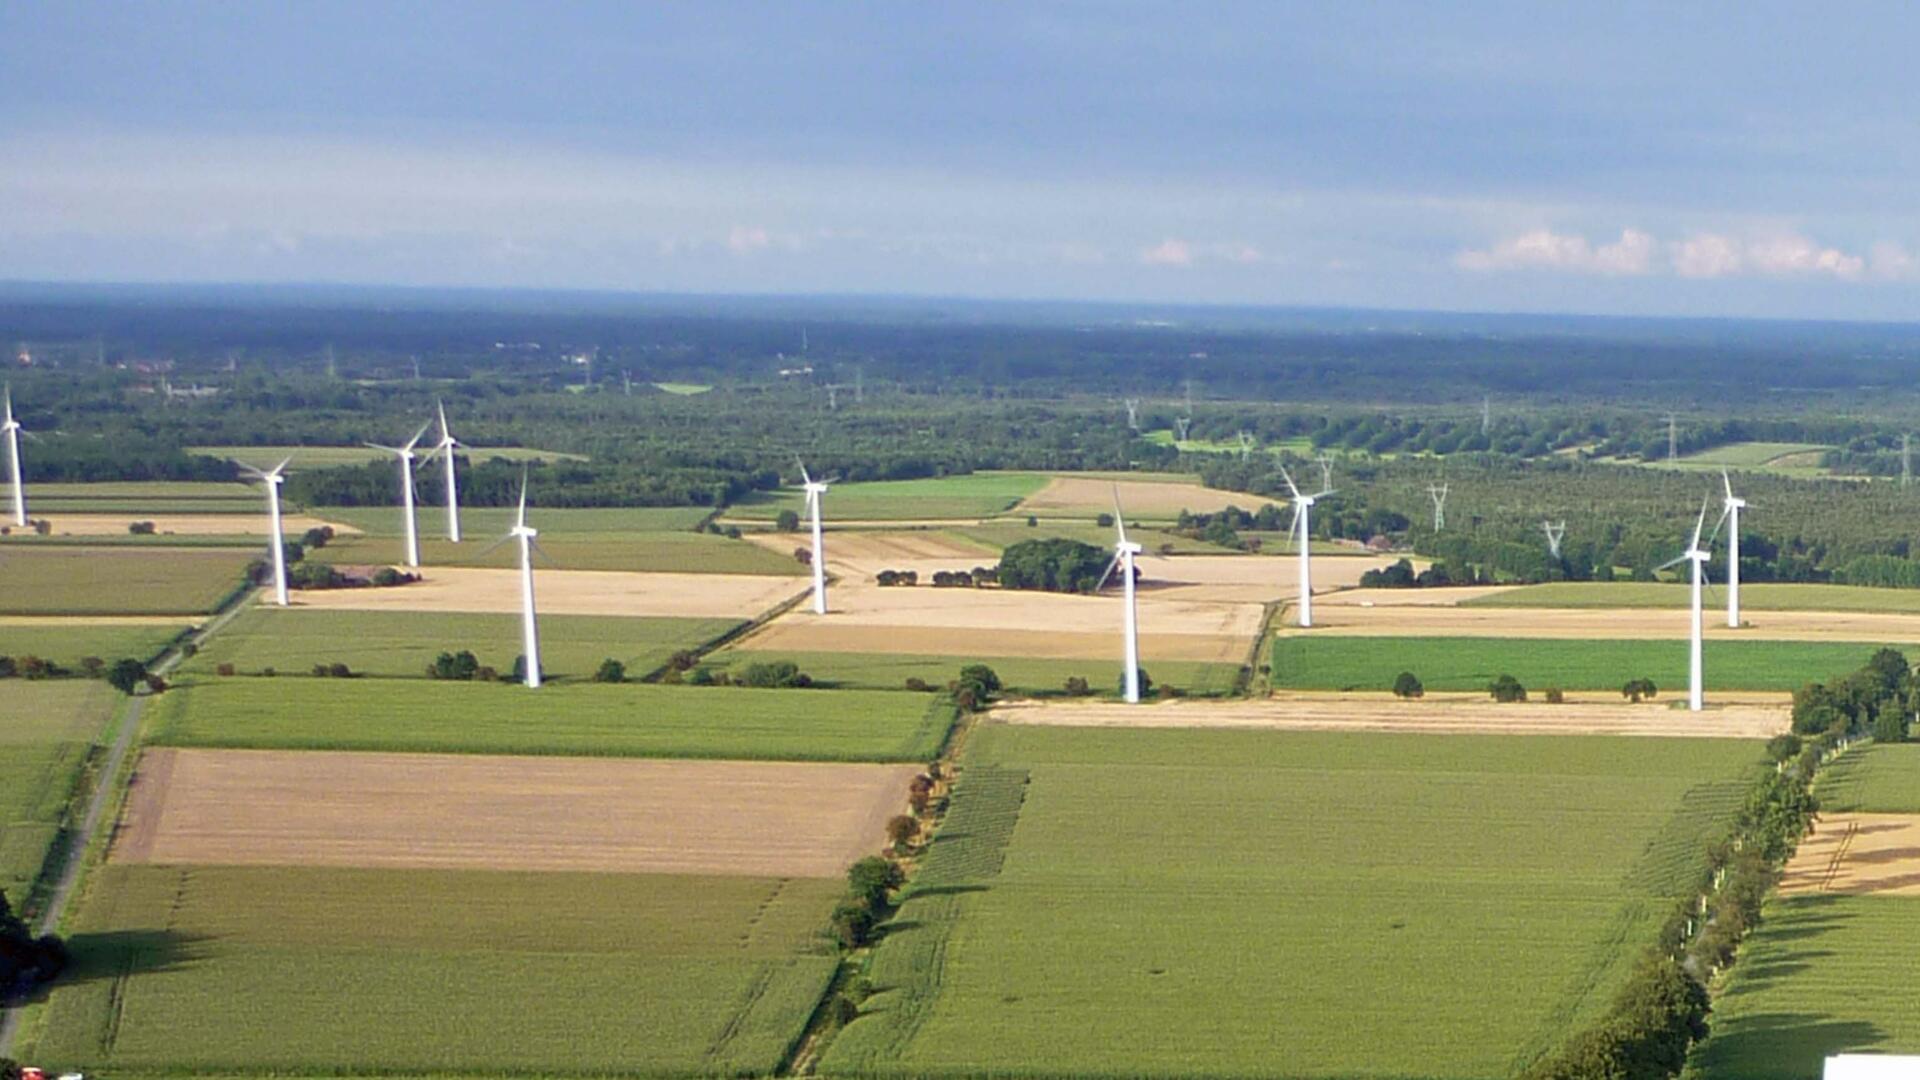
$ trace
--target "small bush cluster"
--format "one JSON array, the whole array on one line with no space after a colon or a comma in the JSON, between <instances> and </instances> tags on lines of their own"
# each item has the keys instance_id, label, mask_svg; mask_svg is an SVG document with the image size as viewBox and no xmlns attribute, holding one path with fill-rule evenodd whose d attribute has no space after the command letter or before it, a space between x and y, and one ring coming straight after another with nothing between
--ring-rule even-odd
<instances>
[{"instance_id":1,"label":"small bush cluster","mask_svg":"<svg viewBox=\"0 0 1920 1080\"><path fill-rule=\"evenodd\" d=\"M603 660L601 664L592 677L592 681L598 683L623 683L626 678L626 665L615 658L608 658Z\"/></svg>"},{"instance_id":2,"label":"small bush cluster","mask_svg":"<svg viewBox=\"0 0 1920 1080\"><path fill-rule=\"evenodd\" d=\"M1393 695L1403 699L1416 699L1424 696L1424 687L1420 680L1412 672L1402 671L1396 678L1392 688Z\"/></svg>"},{"instance_id":3,"label":"small bush cluster","mask_svg":"<svg viewBox=\"0 0 1920 1080\"><path fill-rule=\"evenodd\" d=\"M11 657L0 656L0 678L17 677L30 680L64 677L72 673L54 662L32 654Z\"/></svg>"},{"instance_id":4,"label":"small bush cluster","mask_svg":"<svg viewBox=\"0 0 1920 1080\"><path fill-rule=\"evenodd\" d=\"M339 662L331 663L316 663L312 669L312 675L316 677L349 678L356 677L347 664Z\"/></svg>"},{"instance_id":5,"label":"small bush cluster","mask_svg":"<svg viewBox=\"0 0 1920 1080\"><path fill-rule=\"evenodd\" d=\"M917 571L909 570L902 571L889 569L879 571L876 577L877 584L882 587L911 587L917 585L918 578Z\"/></svg>"},{"instance_id":6,"label":"small bush cluster","mask_svg":"<svg viewBox=\"0 0 1920 1080\"><path fill-rule=\"evenodd\" d=\"M800 671L797 665L789 660L751 663L734 680L744 686L758 688L807 688L813 685L811 677Z\"/></svg>"},{"instance_id":7,"label":"small bush cluster","mask_svg":"<svg viewBox=\"0 0 1920 1080\"><path fill-rule=\"evenodd\" d=\"M950 684L948 688L958 706L966 711L975 712L985 709L1002 686L1000 678L988 665L974 664L962 668L957 678Z\"/></svg>"},{"instance_id":8,"label":"small bush cluster","mask_svg":"<svg viewBox=\"0 0 1920 1080\"><path fill-rule=\"evenodd\" d=\"M1070 676L1065 680L1064 693L1069 696L1078 697L1091 696L1093 691L1087 679L1080 676Z\"/></svg>"},{"instance_id":9,"label":"small bush cluster","mask_svg":"<svg viewBox=\"0 0 1920 1080\"><path fill-rule=\"evenodd\" d=\"M317 550L324 547L335 538L335 530L330 526L322 525L309 529L304 533L301 543L308 549Z\"/></svg>"},{"instance_id":10,"label":"small bush cluster","mask_svg":"<svg viewBox=\"0 0 1920 1080\"><path fill-rule=\"evenodd\" d=\"M445 680L470 681L477 679L482 668L474 654L468 650L462 650L457 653L441 652L426 670L430 678Z\"/></svg>"},{"instance_id":11,"label":"small bush cluster","mask_svg":"<svg viewBox=\"0 0 1920 1080\"><path fill-rule=\"evenodd\" d=\"M848 871L849 893L835 908L830 921L832 936L844 948L858 948L871 940L873 930L890 910L893 890L904 882L904 876L898 864L878 856L869 856L855 863Z\"/></svg>"},{"instance_id":12,"label":"small bush cluster","mask_svg":"<svg viewBox=\"0 0 1920 1080\"><path fill-rule=\"evenodd\" d=\"M0 988L5 990L9 998L25 993L56 978L68 965L69 957L65 942L51 934L34 937L25 923L14 913L4 892L0 892Z\"/></svg>"},{"instance_id":13,"label":"small bush cluster","mask_svg":"<svg viewBox=\"0 0 1920 1080\"><path fill-rule=\"evenodd\" d=\"M1622 687L1621 692L1622 696L1637 704L1644 699L1654 699L1659 691L1652 680L1645 678L1639 678L1627 682Z\"/></svg>"},{"instance_id":14,"label":"small bush cluster","mask_svg":"<svg viewBox=\"0 0 1920 1080\"><path fill-rule=\"evenodd\" d=\"M1528 700L1527 689L1511 675L1503 673L1489 685L1489 693L1494 701L1502 703L1520 703Z\"/></svg>"},{"instance_id":15,"label":"small bush cluster","mask_svg":"<svg viewBox=\"0 0 1920 1080\"><path fill-rule=\"evenodd\" d=\"M1476 584L1479 580L1471 571L1452 568L1443 563L1435 563L1417 573L1409 559L1403 558L1392 565L1384 568L1366 571L1361 575L1360 586L1366 588L1428 588Z\"/></svg>"},{"instance_id":16,"label":"small bush cluster","mask_svg":"<svg viewBox=\"0 0 1920 1080\"><path fill-rule=\"evenodd\" d=\"M154 522L149 520L131 522L128 526L129 535L154 535L156 531L156 526Z\"/></svg>"}]
</instances>

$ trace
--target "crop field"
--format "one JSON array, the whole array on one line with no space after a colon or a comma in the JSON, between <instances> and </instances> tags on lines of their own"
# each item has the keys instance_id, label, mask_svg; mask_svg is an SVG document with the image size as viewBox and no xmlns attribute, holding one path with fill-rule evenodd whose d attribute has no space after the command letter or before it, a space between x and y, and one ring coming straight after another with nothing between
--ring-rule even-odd
<instances>
[{"instance_id":1,"label":"crop field","mask_svg":"<svg viewBox=\"0 0 1920 1080\"><path fill-rule=\"evenodd\" d=\"M542 619L550 615L641 616L752 619L799 595L807 586L804 578L765 575L650 573L547 569L537 565L534 574L538 611ZM521 580L518 570L431 566L422 569L423 580L399 586L299 591L293 603L303 608L371 612L452 612L518 614L522 611Z\"/></svg>"},{"instance_id":2,"label":"crop field","mask_svg":"<svg viewBox=\"0 0 1920 1080\"><path fill-rule=\"evenodd\" d=\"M1684 698L1688 679L1688 655L1684 641L1538 639L1475 637L1346 637L1304 633L1282 635L1274 642L1271 680L1275 688L1313 690L1388 690L1399 672L1412 671L1428 690L1455 691L1482 690L1500 674L1511 674L1534 693L1553 686L1565 690L1616 690L1629 679L1651 678L1664 698ZM1725 641L1708 639L1703 651L1706 690L1792 690L1858 669L1878 646L1859 642Z\"/></svg>"},{"instance_id":3,"label":"crop field","mask_svg":"<svg viewBox=\"0 0 1920 1080\"><path fill-rule=\"evenodd\" d=\"M1172 481L1134 476L1112 478L1092 475L1060 475L1050 478L1044 487L1023 500L1014 510L1020 514L1092 518L1113 511L1116 491L1127 520L1174 520L1182 510L1213 513L1231 506L1252 512L1275 499L1249 493L1207 488L1193 480Z\"/></svg>"},{"instance_id":4,"label":"crop field","mask_svg":"<svg viewBox=\"0 0 1920 1080\"><path fill-rule=\"evenodd\" d=\"M84 513L167 514L222 513L263 513L264 499L257 489L241 483L156 481L152 482L57 483L30 484L27 492L30 515L37 517Z\"/></svg>"},{"instance_id":5,"label":"crop field","mask_svg":"<svg viewBox=\"0 0 1920 1080\"><path fill-rule=\"evenodd\" d=\"M28 886L37 877L56 836L65 808L92 743L100 737L120 698L103 683L77 680L35 681L0 679L0 887L17 910L27 898Z\"/></svg>"},{"instance_id":6,"label":"crop field","mask_svg":"<svg viewBox=\"0 0 1920 1080\"><path fill-rule=\"evenodd\" d=\"M835 484L824 498L827 522L979 519L1005 512L1048 483L1042 474L982 472L926 479ZM733 504L724 516L741 520L772 521L781 510L792 510L805 517L804 495L799 489L783 489L776 493L755 493Z\"/></svg>"},{"instance_id":7,"label":"crop field","mask_svg":"<svg viewBox=\"0 0 1920 1080\"><path fill-rule=\"evenodd\" d=\"M987 725L970 739L951 811L867 975L878 992L828 1048L821 1072L914 1075L1022 1073L1040 1061L1057 1074L1270 1075L1282 1061L1288 1076L1484 1077L1511 1074L1601 1009L1633 959L1620 943L1641 940L1688 885L1706 835L1736 809L1758 748L1742 741L1408 736L1166 730L1118 732Z\"/></svg>"},{"instance_id":8,"label":"crop field","mask_svg":"<svg viewBox=\"0 0 1920 1080\"><path fill-rule=\"evenodd\" d=\"M837 879L855 860L880 848L888 818L904 811L913 765L700 761L153 748L141 760L110 857L120 863L259 865L722 874ZM765 824L743 831L737 823L751 818Z\"/></svg>"},{"instance_id":9,"label":"crop field","mask_svg":"<svg viewBox=\"0 0 1920 1080\"><path fill-rule=\"evenodd\" d=\"M1920 814L1920 743L1876 744L1848 753L1833 763L1820 781L1819 796L1823 811Z\"/></svg>"},{"instance_id":10,"label":"crop field","mask_svg":"<svg viewBox=\"0 0 1920 1080\"><path fill-rule=\"evenodd\" d=\"M19 657L31 654L72 669L85 657L97 657L109 662L128 657L149 661L188 627L188 622L160 617L102 618L97 620L56 616L0 616L0 656Z\"/></svg>"},{"instance_id":11,"label":"crop field","mask_svg":"<svg viewBox=\"0 0 1920 1080\"><path fill-rule=\"evenodd\" d=\"M242 675L254 675L269 667L283 675L303 675L320 663L345 663L355 675L425 677L426 669L440 652L473 651L481 663L508 672L522 649L520 619L515 615L280 609L266 605L253 607L234 619L190 661L185 671L209 675L228 662ZM700 647L740 625L742 620L657 617L547 616L540 618L542 661L548 677L587 680L607 657L625 663L630 678L638 679L665 665L675 651ZM6 626L0 622L0 640L5 640Z\"/></svg>"},{"instance_id":12,"label":"crop field","mask_svg":"<svg viewBox=\"0 0 1920 1080\"><path fill-rule=\"evenodd\" d=\"M1563 582L1538 585L1506 587L1497 591L1467 596L1461 606L1500 608L1580 608L1619 609L1667 608L1685 612L1688 604L1689 586L1680 583L1628 582L1613 583ZM1741 607L1745 611L1820 611L1920 613L1920 590L1822 584L1750 583L1741 587ZM1725 595L1722 587L1717 587L1707 605L1708 619L1713 620L1716 607L1724 623ZM1444 596L1457 590L1403 590Z\"/></svg>"},{"instance_id":13,"label":"crop field","mask_svg":"<svg viewBox=\"0 0 1920 1080\"><path fill-rule=\"evenodd\" d=\"M623 533L548 533L543 530L537 541L553 566L573 570L799 576L807 571L789 554L781 554L754 543L690 531ZM421 561L427 566L518 568L518 545L492 545L491 539L454 544L441 538L421 537ZM309 555L316 560L336 564L403 565L405 543L397 536L339 538Z\"/></svg>"},{"instance_id":14,"label":"crop field","mask_svg":"<svg viewBox=\"0 0 1920 1080\"><path fill-rule=\"evenodd\" d=\"M1060 538L1072 539L1101 547L1110 547L1115 539L1115 528L1090 523L1078 524L1056 520L1044 520L1032 527L1018 521L1003 521L953 527L949 531L957 536L998 551L1022 540ZM1141 544L1150 552L1160 552L1169 545L1172 554L1228 554L1228 550L1217 545L1155 529L1129 526L1129 539Z\"/></svg>"},{"instance_id":15,"label":"crop field","mask_svg":"<svg viewBox=\"0 0 1920 1080\"><path fill-rule=\"evenodd\" d=\"M1063 660L1028 657L930 655L830 652L789 652L726 648L707 657L708 666L735 672L755 662L792 661L822 686L867 689L899 689L908 678L918 678L935 687L943 687L966 664L983 663L992 668L1009 690L1025 694L1060 693L1068 677L1085 677L1096 694L1117 695L1123 664L1114 660ZM1156 684L1174 686L1191 695L1217 695L1231 692L1239 670L1236 665L1157 660L1145 667Z\"/></svg>"},{"instance_id":16,"label":"crop field","mask_svg":"<svg viewBox=\"0 0 1920 1080\"><path fill-rule=\"evenodd\" d=\"M903 762L931 760L953 723L953 709L929 695L900 691L782 690L556 683L534 690L507 684L383 680L197 677L162 696L149 710L157 744L186 747L365 750L369 751Z\"/></svg>"},{"instance_id":17,"label":"crop field","mask_svg":"<svg viewBox=\"0 0 1920 1080\"><path fill-rule=\"evenodd\" d=\"M0 549L0 614L189 614L210 612L242 585L245 568L254 556L252 552L209 549L162 549L43 547L28 549Z\"/></svg>"},{"instance_id":18,"label":"crop field","mask_svg":"<svg viewBox=\"0 0 1920 1080\"><path fill-rule=\"evenodd\" d=\"M690 532L713 513L710 509L698 507L574 508L541 508L536 499L529 509L528 522L540 530L543 546L550 536L578 533ZM404 536L404 520L397 506L329 507L311 511L316 515L353 526L369 536ZM511 507L463 507L460 514L463 538L477 549L488 545L508 531L518 510ZM419 534L423 540L447 535L445 509L437 505L423 504L417 508Z\"/></svg>"},{"instance_id":19,"label":"crop field","mask_svg":"<svg viewBox=\"0 0 1920 1080\"><path fill-rule=\"evenodd\" d=\"M592 1075L766 1075L801 1031L835 965L816 939L843 885L840 881L708 876L259 867L109 865L98 872L70 941L75 963L44 1009L44 1027L21 1056L112 1075L224 1072L254 1076L384 1073Z\"/></svg>"},{"instance_id":20,"label":"crop field","mask_svg":"<svg viewBox=\"0 0 1920 1080\"><path fill-rule=\"evenodd\" d=\"M136 522L153 525L153 533L137 539L150 543L170 537L185 537L204 542L213 539L234 546L263 547L272 527L265 510L248 506L248 512L103 512L69 513L41 506L33 512L45 515L51 530L46 536L19 533L15 539L44 543L94 537L136 540L130 529ZM289 514L282 519L285 535L296 539L309 529L329 524L341 532L355 531L349 526L302 514Z\"/></svg>"},{"instance_id":21,"label":"crop field","mask_svg":"<svg viewBox=\"0 0 1920 1080\"><path fill-rule=\"evenodd\" d=\"M653 386L665 393L683 396L691 396L706 393L713 389L712 385L706 384L675 382L655 382Z\"/></svg>"},{"instance_id":22,"label":"crop field","mask_svg":"<svg viewBox=\"0 0 1920 1080\"><path fill-rule=\"evenodd\" d=\"M1316 616L1314 633L1359 637L1403 637L1416 636L1497 638L1687 640L1689 629L1686 609L1510 608L1327 604ZM1707 612L1703 629L1708 641L1770 641L1920 643L1920 613L1876 611L1746 611L1739 628L1730 628Z\"/></svg>"},{"instance_id":23,"label":"crop field","mask_svg":"<svg viewBox=\"0 0 1920 1080\"><path fill-rule=\"evenodd\" d=\"M365 446L201 446L187 448L187 452L229 460L264 469L286 458L293 458L288 471L362 465L376 461L393 461L392 454ZM461 448L458 456L476 462L499 458L514 462L533 461L584 461L585 456L531 448L469 448ZM407 434L397 433L393 438L393 445L404 441ZM429 432L429 441L439 436Z\"/></svg>"}]
</instances>

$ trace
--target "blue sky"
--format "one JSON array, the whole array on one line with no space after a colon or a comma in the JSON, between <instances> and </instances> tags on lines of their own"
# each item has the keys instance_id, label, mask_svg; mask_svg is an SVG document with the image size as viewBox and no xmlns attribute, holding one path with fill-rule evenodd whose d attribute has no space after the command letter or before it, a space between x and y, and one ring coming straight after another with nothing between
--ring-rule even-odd
<instances>
[{"instance_id":1,"label":"blue sky","mask_svg":"<svg viewBox=\"0 0 1920 1080\"><path fill-rule=\"evenodd\" d=\"M327 282L600 288L682 292L885 293L1494 310L1904 319L1920 317L1920 67L1911 58L1920 18L1910 6L1413 4L134 4L0 4L0 277L26 280Z\"/></svg>"}]
</instances>

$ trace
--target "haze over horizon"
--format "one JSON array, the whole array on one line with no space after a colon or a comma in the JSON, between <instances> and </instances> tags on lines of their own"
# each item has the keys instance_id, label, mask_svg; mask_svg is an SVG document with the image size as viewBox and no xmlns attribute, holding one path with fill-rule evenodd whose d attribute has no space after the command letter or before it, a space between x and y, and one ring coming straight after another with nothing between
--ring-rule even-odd
<instances>
[{"instance_id":1,"label":"haze over horizon","mask_svg":"<svg viewBox=\"0 0 1920 1080\"><path fill-rule=\"evenodd\" d=\"M0 57L11 82L0 109L0 278L76 282L309 282L697 293L872 294L1445 310L1909 320L1920 317L1920 199L1907 181L1920 148L1908 110L1920 81L1904 54L1920 16L1893 4L1851 9L1846 20L1789 4L1550 11L1510 4L1329 8L1226 5L1171 11L1145 5L990 5L947 10L729 4L679 7L341 4L299 9L182 4L138 9L82 3L0 8Z\"/></svg>"}]
</instances>

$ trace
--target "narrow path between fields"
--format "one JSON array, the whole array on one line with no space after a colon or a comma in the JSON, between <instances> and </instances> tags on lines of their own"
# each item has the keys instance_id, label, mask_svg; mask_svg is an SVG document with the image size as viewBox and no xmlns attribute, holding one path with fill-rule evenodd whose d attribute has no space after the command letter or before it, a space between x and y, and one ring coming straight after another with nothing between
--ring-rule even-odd
<instances>
[{"instance_id":1,"label":"narrow path between fields","mask_svg":"<svg viewBox=\"0 0 1920 1080\"><path fill-rule=\"evenodd\" d=\"M115 791L118 778L139 731L144 704L151 695L144 690L129 698L112 742L106 762L97 775L79 828L68 836L65 851L50 853L49 857L62 859L60 873L33 929L36 934L50 933L58 926L79 883L86 861L86 854ZM225 626L244 609L256 591L247 590L190 639L196 648ZM0 1056L9 1053L19 1024L20 1008L0 1009ZM170 647L149 670L165 676L186 658L180 643Z\"/></svg>"}]
</instances>

